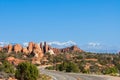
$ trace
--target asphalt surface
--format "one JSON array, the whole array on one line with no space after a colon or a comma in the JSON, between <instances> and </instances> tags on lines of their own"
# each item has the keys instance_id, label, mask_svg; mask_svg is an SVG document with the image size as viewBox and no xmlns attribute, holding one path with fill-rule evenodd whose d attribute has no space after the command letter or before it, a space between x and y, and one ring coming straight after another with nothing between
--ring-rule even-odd
<instances>
[{"instance_id":1,"label":"asphalt surface","mask_svg":"<svg viewBox=\"0 0 120 80\"><path fill-rule=\"evenodd\" d=\"M91 75L87 74L73 73L67 73L55 71L49 70L45 70L44 68L40 68L40 72L44 74L46 74L52 77L53 80L115 80L109 77L107 77L103 75ZM118 80L119 80L119 79L118 78Z\"/></svg>"}]
</instances>

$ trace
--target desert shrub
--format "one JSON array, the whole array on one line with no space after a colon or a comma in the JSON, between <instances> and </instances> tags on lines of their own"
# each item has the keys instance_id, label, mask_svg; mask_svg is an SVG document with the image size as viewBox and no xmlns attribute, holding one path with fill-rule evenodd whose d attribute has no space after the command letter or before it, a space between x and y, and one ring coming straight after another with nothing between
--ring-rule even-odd
<instances>
[{"instance_id":1,"label":"desert shrub","mask_svg":"<svg viewBox=\"0 0 120 80\"><path fill-rule=\"evenodd\" d=\"M13 75L14 71L15 73L14 66L7 61L3 61L2 65L0 67L0 71L3 72L8 73L12 73Z\"/></svg>"},{"instance_id":2,"label":"desert shrub","mask_svg":"<svg viewBox=\"0 0 120 80\"><path fill-rule=\"evenodd\" d=\"M105 69L101 72L104 74L109 74L113 75L117 73L118 73L118 69L115 67L109 67Z\"/></svg>"},{"instance_id":3,"label":"desert shrub","mask_svg":"<svg viewBox=\"0 0 120 80\"><path fill-rule=\"evenodd\" d=\"M15 77L19 80L37 80L38 76L39 76L39 72L36 66L28 62L22 62L24 63L20 63L17 67L16 74L15 72Z\"/></svg>"}]
</instances>

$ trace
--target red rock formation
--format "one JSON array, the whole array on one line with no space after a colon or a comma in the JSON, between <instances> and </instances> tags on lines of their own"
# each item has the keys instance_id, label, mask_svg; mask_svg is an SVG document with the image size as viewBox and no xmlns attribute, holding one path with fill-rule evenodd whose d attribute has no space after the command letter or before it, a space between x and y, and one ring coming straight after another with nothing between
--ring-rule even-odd
<instances>
[{"instance_id":1,"label":"red rock formation","mask_svg":"<svg viewBox=\"0 0 120 80\"><path fill-rule=\"evenodd\" d=\"M65 48L61 49L61 52L70 52L70 47Z\"/></svg>"},{"instance_id":2,"label":"red rock formation","mask_svg":"<svg viewBox=\"0 0 120 80\"><path fill-rule=\"evenodd\" d=\"M34 54L34 58L32 59L32 63L35 64L40 64L40 60L42 59L44 55L39 45L38 44L34 44L33 52Z\"/></svg>"},{"instance_id":3,"label":"red rock formation","mask_svg":"<svg viewBox=\"0 0 120 80\"><path fill-rule=\"evenodd\" d=\"M49 47L45 41L44 43L44 53L48 52L49 48Z\"/></svg>"},{"instance_id":4,"label":"red rock formation","mask_svg":"<svg viewBox=\"0 0 120 80\"><path fill-rule=\"evenodd\" d=\"M61 50L57 48L52 48L53 52L56 54L60 54L61 52Z\"/></svg>"},{"instance_id":5,"label":"red rock formation","mask_svg":"<svg viewBox=\"0 0 120 80\"><path fill-rule=\"evenodd\" d=\"M46 43L45 41L43 46L41 42L39 45L32 42L29 42L28 47L22 48L23 47L19 44L17 44L13 46L9 44L8 46L3 48L3 49L8 51L9 54L12 50L16 52L17 53L22 51L23 53L28 54L34 53L36 57L41 58L45 55L44 54L50 50L53 51L52 53L58 54L66 52L83 52L83 50L82 50L76 46L73 46L61 49L57 48L53 48ZM1 47L0 50L2 50Z\"/></svg>"},{"instance_id":6,"label":"red rock formation","mask_svg":"<svg viewBox=\"0 0 120 80\"><path fill-rule=\"evenodd\" d=\"M43 45L41 41L40 46L41 49L43 53L44 52L43 49Z\"/></svg>"},{"instance_id":7,"label":"red rock formation","mask_svg":"<svg viewBox=\"0 0 120 80\"><path fill-rule=\"evenodd\" d=\"M34 44L33 42L29 42L28 49L28 50L30 54L33 50Z\"/></svg>"},{"instance_id":8,"label":"red rock formation","mask_svg":"<svg viewBox=\"0 0 120 80\"><path fill-rule=\"evenodd\" d=\"M61 49L61 52L85 52L76 46L72 46L70 47L69 47Z\"/></svg>"},{"instance_id":9,"label":"red rock formation","mask_svg":"<svg viewBox=\"0 0 120 80\"><path fill-rule=\"evenodd\" d=\"M34 44L34 46L33 53L37 54L39 58L42 58L44 54L43 53L39 45L38 44Z\"/></svg>"},{"instance_id":10,"label":"red rock formation","mask_svg":"<svg viewBox=\"0 0 120 80\"><path fill-rule=\"evenodd\" d=\"M13 47L10 43L8 46L8 53L12 52Z\"/></svg>"},{"instance_id":11,"label":"red rock formation","mask_svg":"<svg viewBox=\"0 0 120 80\"><path fill-rule=\"evenodd\" d=\"M71 50L81 52L83 52L83 50L82 50L76 46L71 46Z\"/></svg>"},{"instance_id":12,"label":"red rock formation","mask_svg":"<svg viewBox=\"0 0 120 80\"><path fill-rule=\"evenodd\" d=\"M22 50L23 53L28 54L29 52L27 48L25 46Z\"/></svg>"},{"instance_id":13,"label":"red rock formation","mask_svg":"<svg viewBox=\"0 0 120 80\"><path fill-rule=\"evenodd\" d=\"M19 44L15 44L17 45L14 45L14 52L19 53L17 52L21 52L22 48L23 47Z\"/></svg>"}]
</instances>

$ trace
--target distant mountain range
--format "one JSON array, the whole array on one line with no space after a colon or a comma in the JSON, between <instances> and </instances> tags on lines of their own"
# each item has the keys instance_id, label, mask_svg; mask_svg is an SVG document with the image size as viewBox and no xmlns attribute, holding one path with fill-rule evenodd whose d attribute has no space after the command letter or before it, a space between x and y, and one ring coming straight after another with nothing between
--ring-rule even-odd
<instances>
[{"instance_id":1,"label":"distant mountain range","mask_svg":"<svg viewBox=\"0 0 120 80\"><path fill-rule=\"evenodd\" d=\"M116 46L111 46L98 43L94 43L93 42L80 46L81 48L82 49L88 52L102 53L118 53L120 50L120 48Z\"/></svg>"},{"instance_id":2,"label":"distant mountain range","mask_svg":"<svg viewBox=\"0 0 120 80\"><path fill-rule=\"evenodd\" d=\"M79 47L80 48L85 51L89 52L102 53L118 53L120 50L120 48L115 46L110 46L98 43L90 42L90 43L83 45L78 45ZM69 47L75 45L77 45L77 43L73 41L62 42L56 41L52 41L54 42L47 42L47 44L55 48L64 48ZM9 42L0 42L0 47L2 47L9 44ZM21 45L26 47L27 45L28 47L28 42L24 42L26 43L22 43ZM14 45L16 43L10 43Z\"/></svg>"},{"instance_id":3,"label":"distant mountain range","mask_svg":"<svg viewBox=\"0 0 120 80\"><path fill-rule=\"evenodd\" d=\"M74 45L78 45L76 43L72 41L62 42L56 41L52 41L54 42L47 42L48 44L49 45L55 48L63 48L73 46Z\"/></svg>"},{"instance_id":4,"label":"distant mountain range","mask_svg":"<svg viewBox=\"0 0 120 80\"><path fill-rule=\"evenodd\" d=\"M83 45L79 46L81 45L78 45L82 50L89 52L102 53L118 53L120 50L120 48L115 46L108 46L103 44L91 42L90 43ZM56 42L48 42L49 45L53 47L59 48L63 48L68 47L74 45L76 45L78 44L72 41L62 42L54 41Z\"/></svg>"}]
</instances>

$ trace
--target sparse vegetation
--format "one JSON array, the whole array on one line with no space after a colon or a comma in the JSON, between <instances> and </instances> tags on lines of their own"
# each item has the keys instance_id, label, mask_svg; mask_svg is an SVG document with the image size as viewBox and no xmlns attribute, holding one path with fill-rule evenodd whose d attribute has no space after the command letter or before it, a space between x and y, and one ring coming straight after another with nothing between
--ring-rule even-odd
<instances>
[{"instance_id":1,"label":"sparse vegetation","mask_svg":"<svg viewBox=\"0 0 120 80\"><path fill-rule=\"evenodd\" d=\"M11 73L9 74L14 74L15 71L14 66L7 61L3 61L3 62L0 66L0 72Z\"/></svg>"},{"instance_id":2,"label":"sparse vegetation","mask_svg":"<svg viewBox=\"0 0 120 80\"><path fill-rule=\"evenodd\" d=\"M116 76L114 75L119 74L120 68L120 55L116 54L100 53L90 53L84 52L80 53L76 52L77 53L73 52L75 53L69 52L71 53L66 53L55 56L49 57L48 62L50 58L51 60L55 61L52 63L54 63L53 67L49 67L46 69L53 69L61 71L70 72L76 72L85 73L89 74L87 73L102 74L108 74ZM66 58L66 55L70 57L68 58ZM71 69L76 69L74 70ZM77 64L77 68L76 66ZM57 64L58 63L60 64Z\"/></svg>"},{"instance_id":3,"label":"sparse vegetation","mask_svg":"<svg viewBox=\"0 0 120 80\"><path fill-rule=\"evenodd\" d=\"M46 53L45 56L48 61L47 62L48 65L52 65L52 66L45 68L51 70L56 70L66 72L77 72L91 74L107 74L115 76L119 74L120 70L120 55L118 54L110 54L96 53L80 52L82 53L74 52L69 52L65 53L62 53L57 55L51 55ZM22 63L17 66L17 67L13 65L7 61L5 61L7 57L11 57L10 56L14 57L18 59L22 59L31 62L31 58L34 57L29 55L25 56L28 58L23 58L23 53L19 53L17 54L13 52L12 52L8 54L5 50L0 52L0 61L1 59L0 68L0 76L7 78L11 76L16 76L17 79L22 80L40 80L49 80L50 78L49 76L42 74L39 75L39 71L37 70L35 65L33 65L30 63ZM16 68L16 72L15 70Z\"/></svg>"},{"instance_id":4,"label":"sparse vegetation","mask_svg":"<svg viewBox=\"0 0 120 80\"><path fill-rule=\"evenodd\" d=\"M39 75L39 72L36 66L30 63L26 62L22 63L20 63L17 67L16 74L15 72L15 77L19 80L37 80Z\"/></svg>"}]
</instances>

